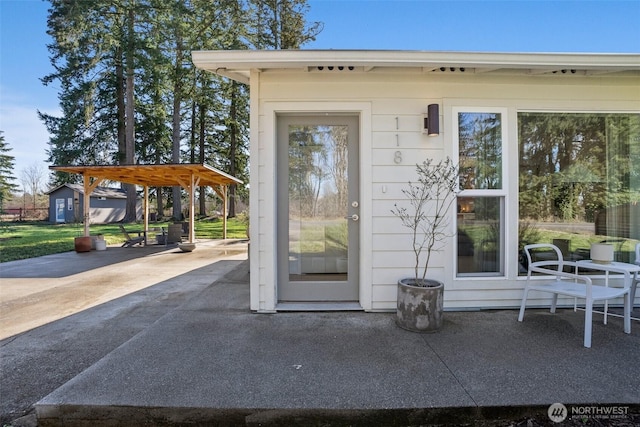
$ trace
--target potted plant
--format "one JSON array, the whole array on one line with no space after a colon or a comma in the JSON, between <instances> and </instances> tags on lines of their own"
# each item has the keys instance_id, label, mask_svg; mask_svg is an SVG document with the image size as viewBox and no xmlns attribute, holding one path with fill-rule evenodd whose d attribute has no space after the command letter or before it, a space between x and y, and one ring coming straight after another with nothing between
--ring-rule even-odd
<instances>
[{"instance_id":1,"label":"potted plant","mask_svg":"<svg viewBox=\"0 0 640 427\"><path fill-rule=\"evenodd\" d=\"M418 332L435 332L442 326L443 297L444 283L427 277L428 268L433 253L440 250L446 243L447 238L455 236L455 232L449 228L450 211L459 190L459 169L449 157L436 163L430 159L416 165L417 181L408 183L408 188L401 190L408 200L409 207L402 207L395 204L391 212L400 219L403 225L412 231L412 250L414 254L414 276L398 280L396 321L397 325L405 329Z\"/></svg>"},{"instance_id":2,"label":"potted plant","mask_svg":"<svg viewBox=\"0 0 640 427\"><path fill-rule=\"evenodd\" d=\"M79 253L84 252L90 252L92 249L92 240L91 236L86 236L82 234L83 230L80 227L82 223L76 219L75 223L77 227L77 235L74 239L74 247L75 251Z\"/></svg>"},{"instance_id":3,"label":"potted plant","mask_svg":"<svg viewBox=\"0 0 640 427\"><path fill-rule=\"evenodd\" d=\"M76 252L90 252L92 249L92 240L91 236L79 236L74 238L74 247Z\"/></svg>"}]
</instances>

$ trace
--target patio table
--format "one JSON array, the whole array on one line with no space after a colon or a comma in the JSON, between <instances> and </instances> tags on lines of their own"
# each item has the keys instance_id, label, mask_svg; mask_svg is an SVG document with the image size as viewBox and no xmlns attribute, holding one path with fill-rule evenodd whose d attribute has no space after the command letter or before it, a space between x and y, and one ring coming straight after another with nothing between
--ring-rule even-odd
<instances>
[{"instance_id":1,"label":"patio table","mask_svg":"<svg viewBox=\"0 0 640 427\"><path fill-rule=\"evenodd\" d=\"M604 271L605 273L605 287L609 286L609 272L622 273L624 277L624 282L623 287L626 288L631 292L632 280L633 275L640 273L640 265L613 261L609 263L599 263L592 260L581 260L576 262L576 273L578 273L578 269L581 268ZM604 312L604 324L607 325L608 307L608 301L605 301ZM630 300L629 309L632 310L633 305L633 301ZM613 316L622 317L621 315L611 314ZM640 319L632 318L635 320L640 320Z\"/></svg>"}]
</instances>

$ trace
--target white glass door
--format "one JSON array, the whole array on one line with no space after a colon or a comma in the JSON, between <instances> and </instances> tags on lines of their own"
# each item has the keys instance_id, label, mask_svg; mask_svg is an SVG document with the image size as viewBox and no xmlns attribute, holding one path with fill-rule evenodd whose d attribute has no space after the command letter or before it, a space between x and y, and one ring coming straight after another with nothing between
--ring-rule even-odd
<instances>
[{"instance_id":1,"label":"white glass door","mask_svg":"<svg viewBox=\"0 0 640 427\"><path fill-rule=\"evenodd\" d=\"M358 159L358 118L353 116L281 116L278 120L278 249L278 301L358 301L358 232L359 228Z\"/></svg>"}]
</instances>

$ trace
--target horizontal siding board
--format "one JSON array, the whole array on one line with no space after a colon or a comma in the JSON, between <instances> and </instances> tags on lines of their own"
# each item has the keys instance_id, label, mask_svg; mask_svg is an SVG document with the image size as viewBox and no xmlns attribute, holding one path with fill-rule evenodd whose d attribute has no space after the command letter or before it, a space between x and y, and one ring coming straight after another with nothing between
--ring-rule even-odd
<instances>
[{"instance_id":1,"label":"horizontal siding board","mask_svg":"<svg viewBox=\"0 0 640 427\"><path fill-rule=\"evenodd\" d=\"M388 285L377 285L373 287L373 297L374 301L378 302L382 302L393 303L395 307L397 295L397 283L393 283Z\"/></svg>"},{"instance_id":2,"label":"horizontal siding board","mask_svg":"<svg viewBox=\"0 0 640 427\"><path fill-rule=\"evenodd\" d=\"M408 267L400 268L382 268L377 266L373 268L375 272L373 282L374 287L382 285L395 285L397 281L401 278L406 277L413 274L413 270L412 266Z\"/></svg>"},{"instance_id":3,"label":"horizontal siding board","mask_svg":"<svg viewBox=\"0 0 640 427\"><path fill-rule=\"evenodd\" d=\"M412 212L411 202L407 198L402 192L400 186L400 190L393 193L396 196L394 200L393 194L391 197L383 199L373 199L372 204L372 215L379 218L386 217L391 217L395 218L398 225L401 225L401 220L392 213L392 209L395 209L396 203L399 208L405 208L410 212ZM425 206L424 213L428 216L434 216L436 206L433 204L428 204ZM453 204L450 209L449 213L452 217L450 222L448 223L453 224L453 216L455 215L453 211L455 204ZM388 186L387 193L389 193L390 186ZM398 190L398 188L394 186L393 190ZM410 229L404 227L405 231ZM453 228L449 231L453 232Z\"/></svg>"},{"instance_id":4,"label":"horizontal siding board","mask_svg":"<svg viewBox=\"0 0 640 427\"><path fill-rule=\"evenodd\" d=\"M422 114L416 114L414 109L411 114L401 115L399 113L388 115L373 114L372 121L372 132L408 132L417 133L421 135L423 118ZM401 110L402 104L396 100L394 100L393 104L398 106Z\"/></svg>"},{"instance_id":5,"label":"horizontal siding board","mask_svg":"<svg viewBox=\"0 0 640 427\"><path fill-rule=\"evenodd\" d=\"M372 165L372 183L400 183L405 184L412 179L415 180L416 168L414 163L401 163L403 164L391 165Z\"/></svg>"},{"instance_id":6,"label":"horizontal siding board","mask_svg":"<svg viewBox=\"0 0 640 427\"><path fill-rule=\"evenodd\" d=\"M406 198L403 194L402 190L407 188L408 180L403 182L376 182L373 193L373 197L374 205L384 202L385 203L389 203L392 207L395 202L399 202ZM380 213L386 211L375 206L374 206L374 209L378 209ZM389 205L376 205L386 209ZM382 189L383 184L386 188ZM382 215L386 217L386 214Z\"/></svg>"},{"instance_id":7,"label":"horizontal siding board","mask_svg":"<svg viewBox=\"0 0 640 427\"><path fill-rule=\"evenodd\" d=\"M374 98L372 104L372 112L376 115L387 115L399 117L399 128L405 130L407 126L412 127L416 119L422 117L422 114L426 114L428 104L441 103L441 98L428 98L420 96L416 98L398 97L391 98L392 102L386 99Z\"/></svg>"},{"instance_id":8,"label":"horizontal siding board","mask_svg":"<svg viewBox=\"0 0 640 427\"><path fill-rule=\"evenodd\" d=\"M429 75L420 75L420 79L414 79L411 74L403 73L397 74L355 73L349 76L319 77L313 74L290 73L272 74L263 72L260 89L262 100L316 99L345 100L357 100L368 99L381 100L414 99L416 105L420 102L446 97L453 98L505 99L560 100L570 99L588 102L598 98L605 99L628 99L630 90L637 89L638 79L633 77L612 79L598 77L558 78L543 76L536 78L521 76L486 76L440 77ZM394 112L389 106L386 111Z\"/></svg>"},{"instance_id":9,"label":"horizontal siding board","mask_svg":"<svg viewBox=\"0 0 640 427\"><path fill-rule=\"evenodd\" d=\"M373 133L373 148L378 149L395 150L401 150L416 156L426 156L433 153L427 153L425 149L432 140L426 135L417 130L416 132L400 131L378 131ZM382 161L385 163L395 164L393 155ZM374 158L373 164L377 163ZM411 161L408 163L415 163L415 161Z\"/></svg>"},{"instance_id":10,"label":"horizontal siding board","mask_svg":"<svg viewBox=\"0 0 640 427\"><path fill-rule=\"evenodd\" d=\"M387 216L375 216L372 218L373 222L373 226L374 234L392 234L403 233L408 234L412 232L407 228L402 226L398 218L392 215ZM384 246L378 249L384 250Z\"/></svg>"},{"instance_id":11,"label":"horizontal siding board","mask_svg":"<svg viewBox=\"0 0 640 427\"><path fill-rule=\"evenodd\" d=\"M414 276L414 264L412 261L408 261L403 263L398 262L390 266L374 265L373 270L374 272L372 281L374 285L380 284L395 283L398 279L408 277ZM451 281L445 279L445 267L434 262L435 263L430 263L428 274L429 277L438 280L449 282Z\"/></svg>"},{"instance_id":12,"label":"horizontal siding board","mask_svg":"<svg viewBox=\"0 0 640 427\"><path fill-rule=\"evenodd\" d=\"M387 268L408 269L412 269L414 264L413 261L413 253L410 251L386 251L374 250L372 253L372 265L376 268Z\"/></svg>"},{"instance_id":13,"label":"horizontal siding board","mask_svg":"<svg viewBox=\"0 0 640 427\"><path fill-rule=\"evenodd\" d=\"M374 252L378 252L383 254L387 252L405 252L410 250L411 246L411 234L400 235L394 234L395 235L383 234L372 234L372 243L374 248Z\"/></svg>"},{"instance_id":14,"label":"horizontal siding board","mask_svg":"<svg viewBox=\"0 0 640 427\"><path fill-rule=\"evenodd\" d=\"M448 292L445 288L444 299L444 310L492 309L498 309L500 308L513 310L515 322L517 319L517 315L521 302L521 297L513 298L502 298L498 295L483 295L483 299L473 299L473 295L469 295L465 298L457 299L453 292ZM390 285L385 287L374 287L374 302L372 305L372 310L389 311L395 311L396 307L396 285ZM551 300L548 298L540 299L527 299L527 308L533 308L550 309ZM570 298L562 298L558 299L558 308L573 308L573 300ZM611 305L622 305L622 300L618 301L614 301ZM579 304L578 307L584 306Z\"/></svg>"},{"instance_id":15,"label":"horizontal siding board","mask_svg":"<svg viewBox=\"0 0 640 427\"><path fill-rule=\"evenodd\" d=\"M411 156L422 158L427 158L442 157L443 139L443 134L432 138L420 132L395 131L380 131L372 133L372 145L374 149L388 149L401 150L409 154L405 161L411 164L415 164L416 160L411 158Z\"/></svg>"},{"instance_id":16,"label":"horizontal siding board","mask_svg":"<svg viewBox=\"0 0 640 427\"><path fill-rule=\"evenodd\" d=\"M446 288L446 283L444 295L445 299L445 309L460 308L481 308L504 307L515 308L520 307L523 290L508 290L491 292L462 290L453 290ZM388 284L381 284L373 286L373 297L376 302L376 308L395 308L397 285L395 282ZM527 300L527 307L535 307L550 308L551 300L550 294L538 293L532 292ZM573 298L560 297L558 300L559 307L573 307ZM614 300L612 304L619 305L623 303L622 299ZM579 302L578 307L584 306L584 302ZM514 309L514 321L517 316L517 313Z\"/></svg>"}]
</instances>

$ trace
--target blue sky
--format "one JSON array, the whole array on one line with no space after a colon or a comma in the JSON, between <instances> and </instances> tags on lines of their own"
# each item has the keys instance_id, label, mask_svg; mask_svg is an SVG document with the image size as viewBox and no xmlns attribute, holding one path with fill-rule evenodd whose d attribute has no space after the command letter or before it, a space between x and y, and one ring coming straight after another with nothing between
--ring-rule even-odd
<instances>
[{"instance_id":1,"label":"blue sky","mask_svg":"<svg viewBox=\"0 0 640 427\"><path fill-rule=\"evenodd\" d=\"M305 49L371 49L504 52L595 52L640 53L640 0L577 1L505 0L500 1L374 0L309 0L310 10L308 21L324 21L324 31ZM36 110L50 113L57 113L57 85L45 87L38 80L51 71L46 45L49 41L46 31L48 2L39 0L0 0L0 126L16 160L16 176L27 166L45 161L48 137L46 130L37 117Z\"/></svg>"}]
</instances>

